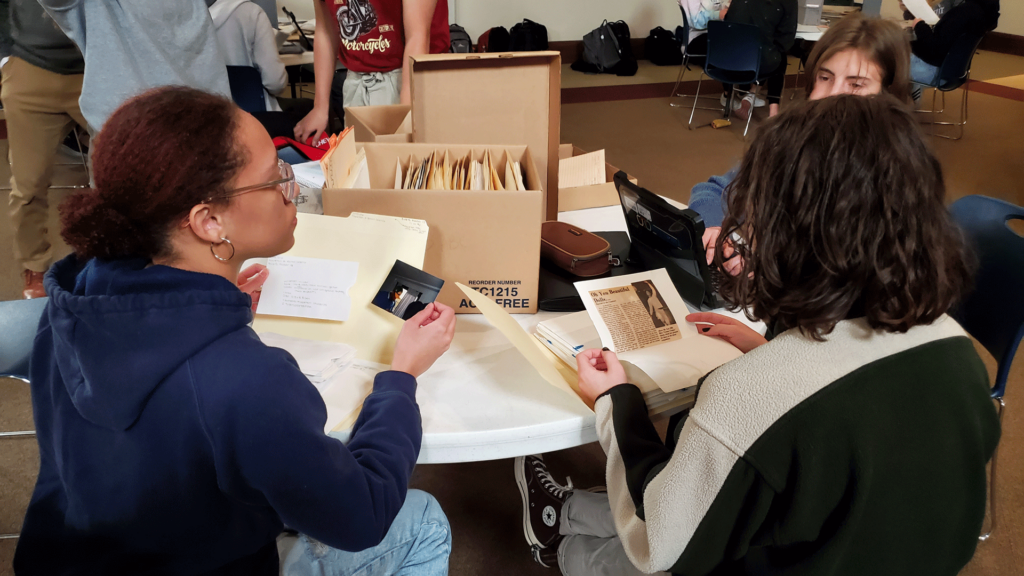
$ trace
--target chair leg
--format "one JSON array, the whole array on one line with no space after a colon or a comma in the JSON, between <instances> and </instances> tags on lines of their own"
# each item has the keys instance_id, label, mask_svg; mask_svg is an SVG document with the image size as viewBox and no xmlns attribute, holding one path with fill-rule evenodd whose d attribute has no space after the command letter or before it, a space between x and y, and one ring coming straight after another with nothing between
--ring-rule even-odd
<instances>
[{"instance_id":1,"label":"chair leg","mask_svg":"<svg viewBox=\"0 0 1024 576\"><path fill-rule=\"evenodd\" d=\"M676 82L669 97L673 97L677 96L677 92L683 78L686 69L687 63L688 58L684 55L683 61L680 66L679 73L678 73Z\"/></svg>"},{"instance_id":2,"label":"chair leg","mask_svg":"<svg viewBox=\"0 0 1024 576\"><path fill-rule=\"evenodd\" d=\"M704 75L702 71L700 76L698 80L698 84L695 95L694 100L693 106L691 110L691 115L689 119L688 126L691 129L693 129L692 123L697 103L700 93L700 89L702 80Z\"/></svg>"},{"instance_id":3,"label":"chair leg","mask_svg":"<svg viewBox=\"0 0 1024 576\"><path fill-rule=\"evenodd\" d=\"M686 97L695 97L695 102L701 98L710 100L714 100L714 98L709 96L693 96L678 93L678 90L685 71L689 69L689 65L688 60L689 56L685 54L683 63L671 96L673 98L677 97L681 98ZM670 102L670 107L683 107L686 105L681 102ZM721 108L697 107L697 109L713 111L719 111Z\"/></svg>"},{"instance_id":4,"label":"chair leg","mask_svg":"<svg viewBox=\"0 0 1024 576\"><path fill-rule=\"evenodd\" d=\"M997 524L996 509L996 480L998 449L998 444L992 456L992 462L990 470L989 505L990 524L987 532L978 537L980 541L986 541L994 532ZM998 417L1000 429L1002 429L1003 414L1005 410L1005 404L1003 398L997 398Z\"/></svg>"},{"instance_id":5,"label":"chair leg","mask_svg":"<svg viewBox=\"0 0 1024 576\"><path fill-rule=\"evenodd\" d=\"M752 106L747 116L746 124L743 135L746 137L748 133L751 121L753 114L753 108ZM753 90L753 94L755 102L758 96L758 85L754 83Z\"/></svg>"},{"instance_id":6,"label":"chair leg","mask_svg":"<svg viewBox=\"0 0 1024 576\"><path fill-rule=\"evenodd\" d=\"M33 431L11 431L9 432L0 432L0 438L28 437L34 437L36 433Z\"/></svg>"}]
</instances>

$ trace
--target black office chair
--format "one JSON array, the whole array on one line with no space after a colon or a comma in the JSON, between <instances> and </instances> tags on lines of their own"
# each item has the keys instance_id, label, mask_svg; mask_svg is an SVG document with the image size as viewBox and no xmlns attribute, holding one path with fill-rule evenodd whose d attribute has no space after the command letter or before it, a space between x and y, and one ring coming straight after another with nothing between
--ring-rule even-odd
<instances>
[{"instance_id":1,"label":"black office chair","mask_svg":"<svg viewBox=\"0 0 1024 576\"><path fill-rule=\"evenodd\" d=\"M680 6L683 22L682 29L683 47L682 45L683 58L677 79L671 93L671 97L676 97L691 96L684 94L679 94L678 90L686 71L690 69L689 66L692 60L695 64L703 65L706 57L706 53L697 53L691 50L690 41L690 27L685 10ZM699 109L717 111L723 109L720 107L716 108L698 107ZM676 102L670 102L670 106L675 107L682 107L684 104ZM712 100L716 98L706 96L701 98Z\"/></svg>"},{"instance_id":2,"label":"black office chair","mask_svg":"<svg viewBox=\"0 0 1024 576\"><path fill-rule=\"evenodd\" d=\"M754 95L756 101L759 84L767 77L762 75L760 67L762 47L760 40L760 32L756 26L722 21L711 21L708 25L708 48L704 68L698 82L697 91L689 123L691 130L694 113L702 79L705 75L724 84L734 85L731 97L726 104L725 114L727 118L732 109L732 101L737 91ZM754 84L753 92L735 88L740 84ZM744 135L749 131L750 120L753 114L748 114Z\"/></svg>"},{"instance_id":3,"label":"black office chair","mask_svg":"<svg viewBox=\"0 0 1024 576\"><path fill-rule=\"evenodd\" d=\"M932 134L938 137L953 140L960 140L964 134L964 127L968 120L968 109L969 91L966 85L969 81L971 65L978 46L985 34L977 35L966 34L959 37L954 43L943 62L937 80L932 84L925 84L933 89L932 106L931 110L921 110L932 114ZM960 110L960 119L956 122L941 122L937 120L938 114L944 112L945 102L945 94L960 87L964 87ZM958 128L958 136L952 136L941 134L935 130L935 126L952 126ZM936 96L942 92L942 107L936 110Z\"/></svg>"},{"instance_id":4,"label":"black office chair","mask_svg":"<svg viewBox=\"0 0 1024 576\"><path fill-rule=\"evenodd\" d=\"M232 98L241 109L250 113L263 112L267 111L262 78L258 69L250 66L227 66L228 79Z\"/></svg>"},{"instance_id":5,"label":"black office chair","mask_svg":"<svg viewBox=\"0 0 1024 576\"><path fill-rule=\"evenodd\" d=\"M11 378L29 384L29 364L34 340L41 317L48 301L48 297L39 299L6 301L0 302L0 378ZM0 438L5 440L36 436L34 430L0 432ZM19 538L19 533L0 534L0 540Z\"/></svg>"},{"instance_id":6,"label":"black office chair","mask_svg":"<svg viewBox=\"0 0 1024 576\"><path fill-rule=\"evenodd\" d=\"M1001 426L1004 405L1003 398L1011 365L1024 333L1024 239L1007 226L1011 219L1024 220L1024 208L996 199L975 195L962 198L950 205L950 211L976 252L979 264L973 291L952 314L962 326L992 354L998 364L997 374L992 390L992 397L996 401ZM989 498L991 523L988 532L979 538L983 541L990 536L996 525L995 501L997 449L992 460Z\"/></svg>"}]
</instances>

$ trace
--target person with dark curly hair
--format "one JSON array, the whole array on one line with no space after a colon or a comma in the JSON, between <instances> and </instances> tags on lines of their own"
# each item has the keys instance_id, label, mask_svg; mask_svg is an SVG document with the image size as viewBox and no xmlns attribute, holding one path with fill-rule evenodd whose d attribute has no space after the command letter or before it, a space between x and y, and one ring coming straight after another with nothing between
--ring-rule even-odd
<instances>
[{"instance_id":1,"label":"person with dark curly hair","mask_svg":"<svg viewBox=\"0 0 1024 576\"><path fill-rule=\"evenodd\" d=\"M970 286L971 259L947 210L941 165L929 150L911 110L891 96L842 96L804 103L771 119L746 153L729 198L723 238L736 235L735 249L745 260L744 274L724 276L720 292L731 305L775 325L779 333L769 342L745 325L713 313L687 315L705 337L722 338L746 354L703 377L692 409L671 419L666 442L659 438L639 388L629 383L614 352L588 349L577 356L581 395L596 406L598 438L607 455L607 494L566 488L555 482L539 460L518 471L535 490L527 499L532 508L551 508L547 522L528 522L532 534L548 545L536 557L559 565L564 574L636 574L663 571L679 574L906 575L955 576L971 558L978 543L986 506L986 467L1001 434L986 371L969 336L947 313Z\"/></svg>"},{"instance_id":2,"label":"person with dark curly hair","mask_svg":"<svg viewBox=\"0 0 1024 576\"><path fill-rule=\"evenodd\" d=\"M261 124L225 98L185 87L164 87L133 98L113 113L96 139L93 152L95 189L69 198L61 206L62 235L75 252L54 265L44 279L50 297L35 340L31 365L32 396L41 467L14 557L14 571L21 576L63 574L332 575L370 566L363 574L446 574L452 538L446 517L433 496L407 488L422 437L415 381L449 347L455 328L453 309L434 303L405 323L395 345L391 369L377 375L347 444L324 434L327 411L320 395L287 352L264 345L251 328L251 299L234 284L244 260L278 255L294 245L297 189L290 167L278 160L274 145ZM285 526L301 534L281 565L276 540Z\"/></svg>"}]
</instances>

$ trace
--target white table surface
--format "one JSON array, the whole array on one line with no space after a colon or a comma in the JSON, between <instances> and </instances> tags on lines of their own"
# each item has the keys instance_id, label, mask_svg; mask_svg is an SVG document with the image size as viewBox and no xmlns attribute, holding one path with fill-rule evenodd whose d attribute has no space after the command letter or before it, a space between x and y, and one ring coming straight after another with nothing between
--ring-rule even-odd
<instances>
[{"instance_id":1,"label":"white table surface","mask_svg":"<svg viewBox=\"0 0 1024 576\"><path fill-rule=\"evenodd\" d=\"M596 441L595 414L582 403L544 381L503 335L478 314L457 315L457 329L451 348L430 370L419 378L417 398L421 410L424 434L418 462L422 464L451 463L490 460L565 449ZM559 220L593 231L625 231L625 222L620 206L560 213ZM541 312L534 315L513 315L522 327L532 334L537 323L564 313ZM764 333L764 325L749 322L742 315L718 311L743 320ZM351 430L330 433L346 442Z\"/></svg>"},{"instance_id":2,"label":"white table surface","mask_svg":"<svg viewBox=\"0 0 1024 576\"><path fill-rule=\"evenodd\" d=\"M314 61L314 53L311 51L305 51L298 54L279 54L279 59L286 67L307 64L312 64Z\"/></svg>"},{"instance_id":3,"label":"white table surface","mask_svg":"<svg viewBox=\"0 0 1024 576\"><path fill-rule=\"evenodd\" d=\"M827 29L817 26L798 24L796 35L796 39L799 39L809 41L815 41L819 40Z\"/></svg>"}]
</instances>

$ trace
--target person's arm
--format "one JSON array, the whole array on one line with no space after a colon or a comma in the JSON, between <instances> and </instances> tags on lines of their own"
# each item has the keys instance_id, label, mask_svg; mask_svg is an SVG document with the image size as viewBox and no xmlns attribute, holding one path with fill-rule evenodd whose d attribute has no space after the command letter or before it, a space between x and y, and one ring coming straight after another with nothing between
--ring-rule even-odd
<instances>
[{"instance_id":1,"label":"person's arm","mask_svg":"<svg viewBox=\"0 0 1024 576\"><path fill-rule=\"evenodd\" d=\"M429 53L430 35L430 28L437 2L447 0L403 0L403 11L404 43L405 47L402 62L401 104L411 104L411 69L409 57Z\"/></svg>"},{"instance_id":2,"label":"person's arm","mask_svg":"<svg viewBox=\"0 0 1024 576\"><path fill-rule=\"evenodd\" d=\"M712 176L708 181L699 183L692 188L688 206L702 216L706 228L720 227L724 218L724 192L727 187L737 175L738 168L734 168L722 176Z\"/></svg>"},{"instance_id":3,"label":"person's arm","mask_svg":"<svg viewBox=\"0 0 1024 576\"><path fill-rule=\"evenodd\" d=\"M276 32L265 12L257 6L253 5L255 17L255 32L253 50L253 56L256 67L260 70L263 85L268 92L275 95L281 92L287 86L287 74L285 66L280 59L275 38Z\"/></svg>"},{"instance_id":4,"label":"person's arm","mask_svg":"<svg viewBox=\"0 0 1024 576\"><path fill-rule=\"evenodd\" d=\"M668 432L676 439L673 450L661 442L649 418L641 391L631 384L613 388L597 399L595 407L599 440L608 457L607 487L618 533L630 557L642 572L666 571L700 576L710 573L727 561L742 556L763 524L774 499L775 491L751 465L694 420L693 415L681 422L681 430Z\"/></svg>"},{"instance_id":5,"label":"person's arm","mask_svg":"<svg viewBox=\"0 0 1024 576\"><path fill-rule=\"evenodd\" d=\"M330 95L338 53L339 39L332 29L327 19L331 17L327 12L323 0L313 0L316 20L314 42L314 61L315 89L313 109L297 124L294 130L295 139L304 143L310 136L314 136L314 141L319 140L326 128L328 123L330 104Z\"/></svg>"}]
</instances>

